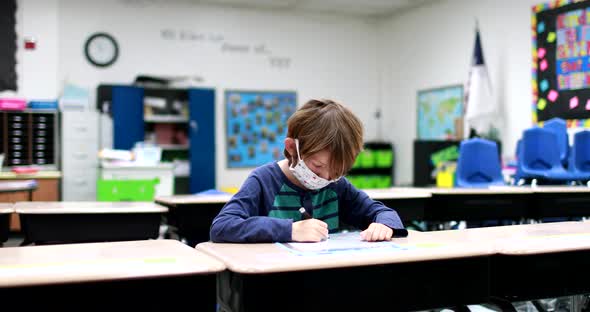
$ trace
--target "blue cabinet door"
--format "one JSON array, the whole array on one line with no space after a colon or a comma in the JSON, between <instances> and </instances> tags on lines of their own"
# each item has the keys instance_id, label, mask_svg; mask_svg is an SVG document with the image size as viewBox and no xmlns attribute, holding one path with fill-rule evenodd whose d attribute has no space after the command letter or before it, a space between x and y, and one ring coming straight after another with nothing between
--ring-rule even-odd
<instances>
[{"instance_id":1,"label":"blue cabinet door","mask_svg":"<svg viewBox=\"0 0 590 312\"><path fill-rule=\"evenodd\" d=\"M144 140L144 111L143 107L144 89L139 87L127 86L115 86L112 90L112 101L111 105L113 122L113 148L118 149L130 150L135 143Z\"/></svg>"},{"instance_id":2,"label":"blue cabinet door","mask_svg":"<svg viewBox=\"0 0 590 312\"><path fill-rule=\"evenodd\" d=\"M215 91L212 89L188 89L189 100L190 122L189 126L190 146L190 193L196 193L205 190L212 189L216 187L215 172Z\"/></svg>"}]
</instances>

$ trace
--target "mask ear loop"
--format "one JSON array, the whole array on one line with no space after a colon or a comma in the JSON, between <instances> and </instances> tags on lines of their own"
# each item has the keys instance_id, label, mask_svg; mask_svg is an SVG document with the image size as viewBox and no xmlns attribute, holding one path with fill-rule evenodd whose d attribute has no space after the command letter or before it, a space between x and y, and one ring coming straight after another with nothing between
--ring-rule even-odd
<instances>
[{"instance_id":1,"label":"mask ear loop","mask_svg":"<svg viewBox=\"0 0 590 312\"><path fill-rule=\"evenodd\" d=\"M293 139L295 140L297 156L299 157L297 157L300 163L302 160L301 156L300 158L299 148L299 144L298 139ZM294 168L296 165L294 161L292 159L292 166L291 164L290 168Z\"/></svg>"},{"instance_id":2,"label":"mask ear loop","mask_svg":"<svg viewBox=\"0 0 590 312\"><path fill-rule=\"evenodd\" d=\"M300 161L302 160L301 155L300 157L299 147L299 143L298 139L295 139L296 149L299 162Z\"/></svg>"}]
</instances>

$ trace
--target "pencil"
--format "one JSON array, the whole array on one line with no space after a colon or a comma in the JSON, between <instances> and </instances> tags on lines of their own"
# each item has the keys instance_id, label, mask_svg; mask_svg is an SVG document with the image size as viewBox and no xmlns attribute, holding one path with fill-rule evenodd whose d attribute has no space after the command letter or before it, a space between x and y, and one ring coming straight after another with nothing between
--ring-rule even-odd
<instances>
[{"instance_id":1,"label":"pencil","mask_svg":"<svg viewBox=\"0 0 590 312\"><path fill-rule=\"evenodd\" d=\"M299 209L299 213L300 212L302 216L302 220L312 219L311 218L313 217L305 210L306 209L302 207Z\"/></svg>"}]
</instances>

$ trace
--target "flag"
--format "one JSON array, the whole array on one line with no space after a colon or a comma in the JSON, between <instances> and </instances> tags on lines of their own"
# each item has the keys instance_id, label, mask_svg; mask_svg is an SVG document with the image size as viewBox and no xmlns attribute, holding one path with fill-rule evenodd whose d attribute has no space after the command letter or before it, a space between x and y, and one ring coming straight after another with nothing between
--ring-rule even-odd
<instances>
[{"instance_id":1,"label":"flag","mask_svg":"<svg viewBox=\"0 0 590 312\"><path fill-rule=\"evenodd\" d=\"M475 45L473 51L472 60L465 89L465 104L464 127L464 136L468 138L472 129L479 135L485 136L494 130L494 125L499 118L499 114L494 96L493 96L491 83L484 57L479 29L476 29Z\"/></svg>"}]
</instances>

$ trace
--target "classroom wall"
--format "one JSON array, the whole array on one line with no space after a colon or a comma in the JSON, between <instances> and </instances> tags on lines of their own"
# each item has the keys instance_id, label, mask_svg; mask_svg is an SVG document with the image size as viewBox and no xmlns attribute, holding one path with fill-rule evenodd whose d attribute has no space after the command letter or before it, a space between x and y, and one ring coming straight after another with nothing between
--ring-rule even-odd
<instances>
[{"instance_id":1,"label":"classroom wall","mask_svg":"<svg viewBox=\"0 0 590 312\"><path fill-rule=\"evenodd\" d=\"M531 103L532 99L531 82L531 18L532 6L543 1L533 0L440 0L386 19L379 27L380 58L382 62L380 68L380 88L385 125L392 125L383 134L395 143L397 149L396 172L396 183L412 183L413 153L413 141L416 137L416 92L422 89L466 82L474 44L475 32L475 20L479 22L484 54L497 100L503 110L501 134L504 156L514 155L516 142L524 129L532 125Z\"/></svg>"},{"instance_id":2,"label":"classroom wall","mask_svg":"<svg viewBox=\"0 0 590 312\"><path fill-rule=\"evenodd\" d=\"M16 23L17 33L17 63L16 67L17 75L18 93L31 99L55 99L58 95L58 58L59 54L58 41L58 9L57 11L58 0L48 0L44 1L32 0L18 0L17 5ZM24 45L23 41L25 37L34 37L37 41L37 45L35 50L24 50Z\"/></svg>"},{"instance_id":3,"label":"classroom wall","mask_svg":"<svg viewBox=\"0 0 590 312\"><path fill-rule=\"evenodd\" d=\"M35 72L27 59L19 70L25 80L23 95L28 96L35 94L35 90L50 90L56 93L66 81L94 90L99 83L131 83L137 74L198 76L203 78L202 86L213 87L217 90L216 125L217 159L217 187L239 186L247 176L251 169L226 169L223 89L297 90L299 105L313 97L333 97L347 104L364 121L367 139L374 139L376 131L372 116L378 101L377 23L355 18L311 14L298 12L272 11L205 6L189 0L164 1L112 0L98 1L56 0L45 2L41 8L37 0L20 0L23 9L25 33L38 34L40 42L57 42L51 53L39 50L34 52L35 58L58 65L46 69L49 75L58 78L45 86L45 79L33 79ZM83 56L84 40L93 33L105 30L117 39L120 47L120 57L112 67L102 69L91 66ZM50 19L49 28L37 22L39 18ZM162 34L175 33L175 40ZM271 56L276 66L271 65Z\"/></svg>"}]
</instances>

